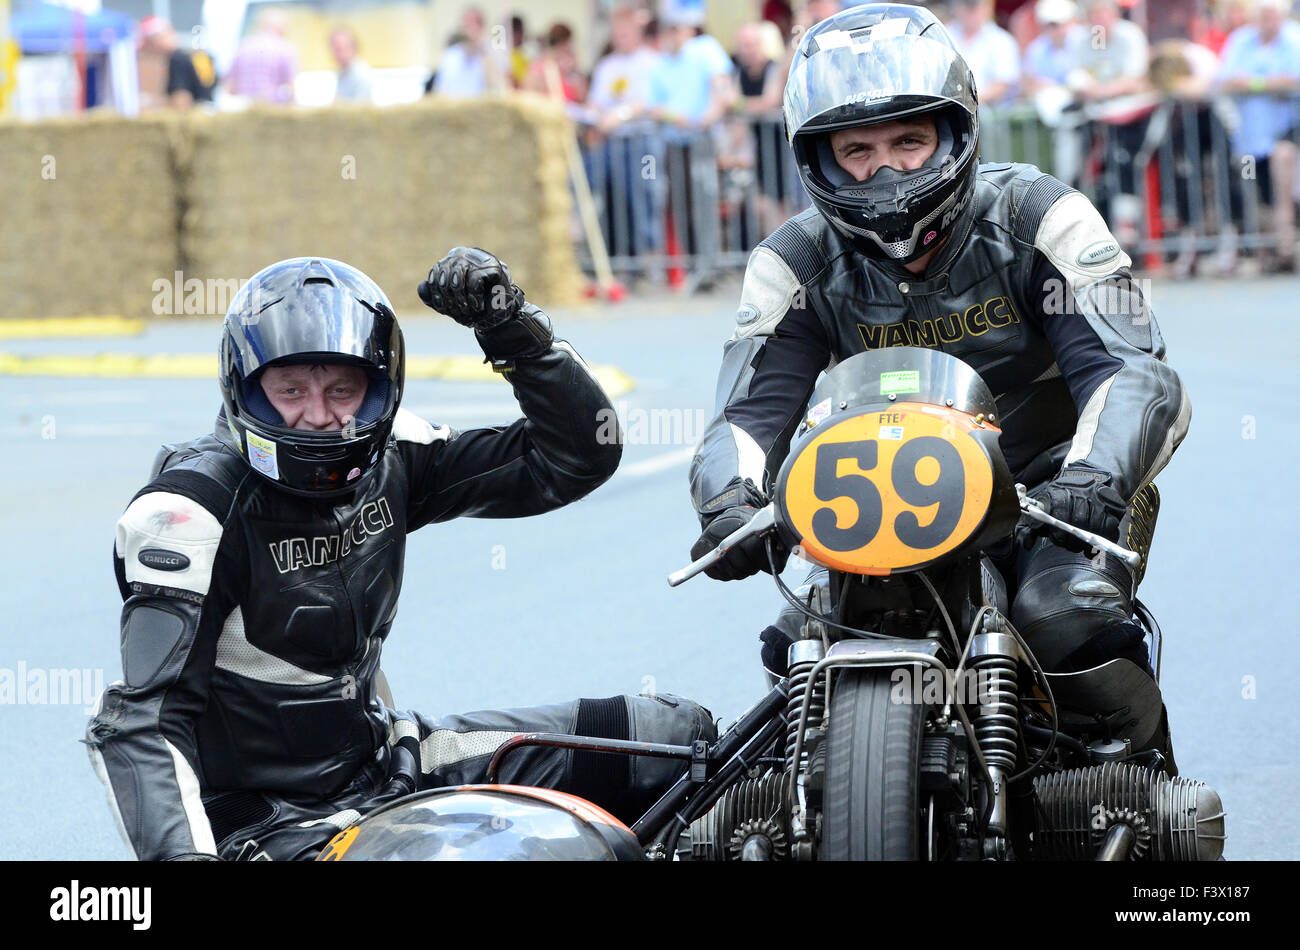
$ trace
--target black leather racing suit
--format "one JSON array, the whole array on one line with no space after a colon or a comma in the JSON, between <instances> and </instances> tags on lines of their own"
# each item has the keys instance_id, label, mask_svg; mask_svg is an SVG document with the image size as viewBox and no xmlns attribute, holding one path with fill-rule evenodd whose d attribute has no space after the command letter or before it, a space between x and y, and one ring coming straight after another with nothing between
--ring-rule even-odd
<instances>
[{"instance_id":1,"label":"black leather racing suit","mask_svg":"<svg viewBox=\"0 0 1300 950\"><path fill-rule=\"evenodd\" d=\"M121 626L124 681L108 687L86 733L93 765L106 786L120 830L139 859L163 859L192 853L292 858L313 856L334 833L373 805L417 788L479 781L496 745L520 732L549 731L682 743L716 734L707 710L676 697L621 697L450 717L439 722L384 707L375 690L381 651L397 610L407 532L459 516L518 517L543 513L583 497L610 477L622 456L619 442L598 439L598 412L610 409L606 395L571 347L558 341L540 356L516 360L507 375L526 417L509 426L455 432L399 410L386 452L354 496L322 501L287 494L251 470L234 446L221 416L215 434L169 450L149 484L137 495L117 525L115 567L125 601ZM650 801L681 771L671 760L625 759L529 747L504 762L502 781L564 788L627 816Z\"/></svg>"},{"instance_id":2,"label":"black leather racing suit","mask_svg":"<svg viewBox=\"0 0 1300 950\"><path fill-rule=\"evenodd\" d=\"M1087 198L1030 165L981 165L970 212L921 277L857 254L814 208L792 218L754 250L746 272L736 330L726 346L717 391L717 415L704 435L691 469L692 499L703 521L736 502L735 483L746 478L765 491L767 475L778 470L820 371L848 357L876 347L911 345L941 349L967 362L984 378L997 400L1002 447L1014 476L1031 487L1055 477L1064 462L1084 460L1110 474L1126 502L1133 502L1168 461L1189 426L1190 404L1176 373L1166 364L1164 343L1126 257ZM1042 540L1008 570L1015 595L1011 616L1047 670L1081 670L1133 646L1112 635L1130 616L1131 575L1114 557L1094 562ZM1135 525L1132 510L1121 527L1121 540L1152 531L1152 523Z\"/></svg>"}]
</instances>

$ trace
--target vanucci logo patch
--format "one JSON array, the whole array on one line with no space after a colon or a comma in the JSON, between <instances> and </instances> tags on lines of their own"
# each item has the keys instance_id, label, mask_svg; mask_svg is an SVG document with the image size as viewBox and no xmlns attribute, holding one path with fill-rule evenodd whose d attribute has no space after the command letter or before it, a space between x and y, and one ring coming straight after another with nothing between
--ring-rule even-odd
<instances>
[{"instance_id":1,"label":"vanucci logo patch","mask_svg":"<svg viewBox=\"0 0 1300 950\"><path fill-rule=\"evenodd\" d=\"M181 571L189 567L190 563L189 558L182 554L164 549L142 549L137 556L140 563L157 570L168 571Z\"/></svg>"},{"instance_id":2,"label":"vanucci logo patch","mask_svg":"<svg viewBox=\"0 0 1300 950\"><path fill-rule=\"evenodd\" d=\"M1077 259L1078 263L1083 266L1089 266L1099 264L1110 260L1118 255L1120 251L1119 245L1114 240L1106 240L1092 243L1080 253Z\"/></svg>"},{"instance_id":3,"label":"vanucci logo patch","mask_svg":"<svg viewBox=\"0 0 1300 950\"><path fill-rule=\"evenodd\" d=\"M363 506L349 528L339 534L323 536L291 538L269 543L269 547L277 569L282 574L309 566L322 566L347 556L352 549L393 526L394 519L385 497Z\"/></svg>"},{"instance_id":4,"label":"vanucci logo patch","mask_svg":"<svg viewBox=\"0 0 1300 950\"><path fill-rule=\"evenodd\" d=\"M895 346L922 346L932 348L941 343L952 343L968 336L979 336L993 329L1020 322L1009 298L1003 295L966 309L963 313L954 313L922 320L910 319L887 325L857 325L864 344L867 349Z\"/></svg>"},{"instance_id":5,"label":"vanucci logo patch","mask_svg":"<svg viewBox=\"0 0 1300 950\"><path fill-rule=\"evenodd\" d=\"M139 887L82 887L75 878L68 887L54 888L51 892L50 919L57 921L131 921L134 930L148 930L151 925L151 888L147 886Z\"/></svg>"}]
</instances>

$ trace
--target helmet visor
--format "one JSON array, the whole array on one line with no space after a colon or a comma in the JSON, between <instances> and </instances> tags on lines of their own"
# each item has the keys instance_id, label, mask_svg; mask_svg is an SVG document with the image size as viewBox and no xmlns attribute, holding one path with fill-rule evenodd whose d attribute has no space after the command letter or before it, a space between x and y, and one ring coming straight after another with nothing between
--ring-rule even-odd
<instances>
[{"instance_id":1,"label":"helmet visor","mask_svg":"<svg viewBox=\"0 0 1300 950\"><path fill-rule=\"evenodd\" d=\"M230 334L234 349L233 356L240 374L247 379L268 363L291 358L300 362L315 354L334 360L344 357L352 357L370 364L392 380L401 352L400 335L394 315L384 307L373 307L351 296L341 302L339 290L329 285L309 283L286 298L265 286L255 291L251 286L242 291L265 299L235 302L227 319L240 322L239 332ZM278 307L277 319L259 321L259 313L274 305Z\"/></svg>"},{"instance_id":2,"label":"helmet visor","mask_svg":"<svg viewBox=\"0 0 1300 950\"><path fill-rule=\"evenodd\" d=\"M791 141L800 133L828 131L883 120L954 104L973 117L977 107L970 70L960 55L941 38L904 32L914 21L896 17L862 29L821 31L805 38L796 55L784 92L784 112Z\"/></svg>"}]
</instances>

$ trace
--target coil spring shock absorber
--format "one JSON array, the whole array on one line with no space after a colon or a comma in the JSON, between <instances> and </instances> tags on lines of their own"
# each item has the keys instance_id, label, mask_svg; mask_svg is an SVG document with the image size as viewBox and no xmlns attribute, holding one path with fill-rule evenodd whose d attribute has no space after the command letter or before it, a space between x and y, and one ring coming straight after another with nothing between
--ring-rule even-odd
<instances>
[{"instance_id":1,"label":"coil spring shock absorber","mask_svg":"<svg viewBox=\"0 0 1300 950\"><path fill-rule=\"evenodd\" d=\"M787 775L793 774L797 766L801 772L806 769L809 752L806 741L801 751L800 762L793 761L800 716L806 692L811 688L813 693L808 716L808 727L814 727L822 722L825 706L824 682L814 685L809 682L812 668L825 654L825 648L821 640L799 640L789 647L788 696L786 711L787 730L785 748L785 766Z\"/></svg>"},{"instance_id":2,"label":"coil spring shock absorber","mask_svg":"<svg viewBox=\"0 0 1300 950\"><path fill-rule=\"evenodd\" d=\"M1014 638L1002 632L985 632L974 637L970 649L969 669L974 670L979 687L980 713L973 726L993 783L993 788L989 790L993 803L988 824L988 833L1001 838L1006 835L1006 778L1014 773L1018 749L1018 685L1017 668L1021 652ZM957 683L958 691L962 690L964 684Z\"/></svg>"}]
</instances>

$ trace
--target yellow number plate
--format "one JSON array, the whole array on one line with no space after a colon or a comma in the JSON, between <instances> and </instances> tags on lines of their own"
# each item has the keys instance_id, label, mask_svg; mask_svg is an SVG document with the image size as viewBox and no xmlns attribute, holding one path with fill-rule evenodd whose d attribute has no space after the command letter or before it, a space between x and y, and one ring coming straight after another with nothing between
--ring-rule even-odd
<instances>
[{"instance_id":1,"label":"yellow number plate","mask_svg":"<svg viewBox=\"0 0 1300 950\"><path fill-rule=\"evenodd\" d=\"M994 468L985 449L970 433L977 428L969 415L955 410L916 403L901 403L887 410L873 410L849 416L814 434L784 467L776 492L786 524L795 531L806 556L839 571L878 575L922 567L965 543L980 526L991 504Z\"/></svg>"}]
</instances>

